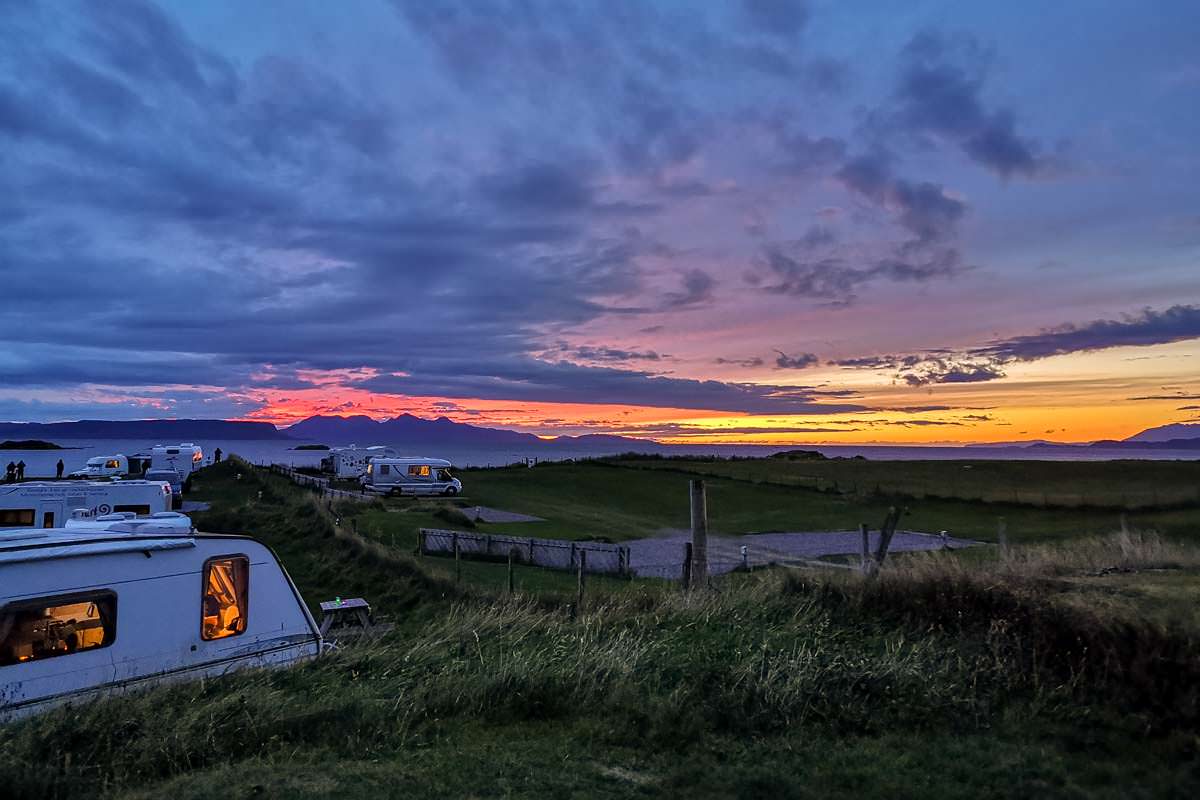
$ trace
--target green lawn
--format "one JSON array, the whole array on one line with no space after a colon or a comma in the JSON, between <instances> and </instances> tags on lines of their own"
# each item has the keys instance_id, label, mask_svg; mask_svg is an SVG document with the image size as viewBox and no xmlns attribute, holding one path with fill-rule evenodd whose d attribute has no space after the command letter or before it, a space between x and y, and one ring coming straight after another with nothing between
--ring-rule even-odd
<instances>
[{"instance_id":1,"label":"green lawn","mask_svg":"<svg viewBox=\"0 0 1200 800\"><path fill-rule=\"evenodd\" d=\"M1125 460L1114 461L958 460L887 461L860 459L788 459L783 457L756 459L659 459L646 457L615 459L616 463L639 469L685 470L753 481L844 492L852 494L882 493L920 499L934 497L1042 507L1093 507L1117 510L1177 506L1200 506L1200 459L1183 461Z\"/></svg>"}]
</instances>

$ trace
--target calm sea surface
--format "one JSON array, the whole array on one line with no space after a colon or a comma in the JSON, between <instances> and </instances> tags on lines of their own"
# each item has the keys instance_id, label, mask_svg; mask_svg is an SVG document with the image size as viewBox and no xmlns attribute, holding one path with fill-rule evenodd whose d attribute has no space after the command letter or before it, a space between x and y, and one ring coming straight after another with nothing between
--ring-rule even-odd
<instances>
[{"instance_id":1,"label":"calm sea surface","mask_svg":"<svg viewBox=\"0 0 1200 800\"><path fill-rule=\"evenodd\" d=\"M838 445L766 446L736 445L680 445L668 447L647 448L649 451L675 455L763 456L786 449L815 449L830 457L860 455L873 460L1028 459L1047 460L1108 460L1122 458L1165 460L1194 460L1200 457L1200 451L1134 450L1023 450L1014 448L863 446ZM27 477L54 476L56 462L62 458L66 473L82 467L92 456L146 452L154 445L165 443L153 440L57 440L57 444L69 449L53 451L0 450L0 468L10 461L25 461ZM497 466L536 458L540 461L595 457L619 451L573 451L536 448L469 449L417 447L410 454L404 447L396 446L400 453L448 459L459 467ZM207 463L218 446L225 455L235 454L255 464L281 463L296 466L316 466L326 452L293 449L303 442L270 440L196 440L203 448Z\"/></svg>"}]
</instances>

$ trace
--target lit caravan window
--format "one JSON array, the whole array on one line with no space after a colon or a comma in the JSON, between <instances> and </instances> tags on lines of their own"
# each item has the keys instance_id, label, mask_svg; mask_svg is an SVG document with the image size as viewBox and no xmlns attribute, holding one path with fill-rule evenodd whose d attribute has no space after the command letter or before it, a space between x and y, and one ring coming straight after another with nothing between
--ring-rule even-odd
<instances>
[{"instance_id":1,"label":"lit caravan window","mask_svg":"<svg viewBox=\"0 0 1200 800\"><path fill-rule=\"evenodd\" d=\"M115 640L117 600L113 591L102 591L17 602L0 608L0 666L67 655L86 650L108 647Z\"/></svg>"},{"instance_id":2,"label":"lit caravan window","mask_svg":"<svg viewBox=\"0 0 1200 800\"><path fill-rule=\"evenodd\" d=\"M202 622L201 636L205 640L212 640L240 634L246 630L247 616L249 561L246 556L225 556L207 560L203 570Z\"/></svg>"},{"instance_id":3,"label":"lit caravan window","mask_svg":"<svg viewBox=\"0 0 1200 800\"><path fill-rule=\"evenodd\" d=\"M31 527L34 525L35 513L35 509L0 509L0 527Z\"/></svg>"},{"instance_id":4,"label":"lit caravan window","mask_svg":"<svg viewBox=\"0 0 1200 800\"><path fill-rule=\"evenodd\" d=\"M107 461L105 465L106 468L119 468L120 464L118 460L113 459Z\"/></svg>"},{"instance_id":5,"label":"lit caravan window","mask_svg":"<svg viewBox=\"0 0 1200 800\"><path fill-rule=\"evenodd\" d=\"M430 475L430 465L410 465L408 468L408 472L409 476L414 477L428 478Z\"/></svg>"}]
</instances>

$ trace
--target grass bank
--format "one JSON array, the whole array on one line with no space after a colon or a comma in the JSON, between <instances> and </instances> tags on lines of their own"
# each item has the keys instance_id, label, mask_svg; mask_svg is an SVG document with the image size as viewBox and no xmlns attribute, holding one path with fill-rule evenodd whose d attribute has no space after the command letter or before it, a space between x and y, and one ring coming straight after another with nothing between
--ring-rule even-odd
<instances>
[{"instance_id":1,"label":"grass bank","mask_svg":"<svg viewBox=\"0 0 1200 800\"><path fill-rule=\"evenodd\" d=\"M716 592L688 594L635 583L613 592L596 590L575 622L549 594L502 596L475 585L456 589L389 546L345 529L350 507L327 508L302 491L234 464L200 473L196 491L214 503L200 525L253 532L276 548L306 598L350 584L404 623L389 638L285 671L245 673L55 712L0 729L0 771L9 797L219 797L340 798L393 796L556 797L1192 797L1200 787L1200 662L1194 630L1184 619L1144 614L1136 603L1089 603L1074 582L1151 574L1184 574L1200 565L1196 548L1141 534L1016 549L1006 561L938 553L899 558L872 583L850 574L767 572L743 576Z\"/></svg>"}]
</instances>

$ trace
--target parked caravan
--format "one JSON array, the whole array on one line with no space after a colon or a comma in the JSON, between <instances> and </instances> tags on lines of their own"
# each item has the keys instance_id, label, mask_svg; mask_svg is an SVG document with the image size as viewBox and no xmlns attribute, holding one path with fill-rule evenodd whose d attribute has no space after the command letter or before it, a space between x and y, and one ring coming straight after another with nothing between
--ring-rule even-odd
<instances>
[{"instance_id":1,"label":"parked caravan","mask_svg":"<svg viewBox=\"0 0 1200 800\"><path fill-rule=\"evenodd\" d=\"M365 489L383 494L410 495L439 495L452 496L462 493L462 483L450 473L452 463L445 460L420 457L400 458L371 458L361 482Z\"/></svg>"},{"instance_id":2,"label":"parked caravan","mask_svg":"<svg viewBox=\"0 0 1200 800\"><path fill-rule=\"evenodd\" d=\"M88 459L84 467L69 474L68 478L79 479L97 479L109 477L120 477L130 474L130 461L128 457L122 454L105 456L97 456Z\"/></svg>"},{"instance_id":3,"label":"parked caravan","mask_svg":"<svg viewBox=\"0 0 1200 800\"><path fill-rule=\"evenodd\" d=\"M172 508L177 509L182 507L182 493L183 482L178 472L173 468L155 468L151 467L144 472L144 479L150 481L164 481L170 485L172 494Z\"/></svg>"},{"instance_id":4,"label":"parked caravan","mask_svg":"<svg viewBox=\"0 0 1200 800\"><path fill-rule=\"evenodd\" d=\"M385 458L399 456L394 448L383 446L373 446L361 448L354 446L333 448L321 464L324 471L332 473L335 477L344 478L358 478L366 472L369 460L373 458Z\"/></svg>"},{"instance_id":5,"label":"parked caravan","mask_svg":"<svg viewBox=\"0 0 1200 800\"><path fill-rule=\"evenodd\" d=\"M191 443L186 443L177 445L157 445L151 449L151 462L150 467L156 469L174 469L178 473L185 489L189 486L191 473L201 467L203 463L203 452L201 446Z\"/></svg>"},{"instance_id":6,"label":"parked caravan","mask_svg":"<svg viewBox=\"0 0 1200 800\"><path fill-rule=\"evenodd\" d=\"M0 530L0 721L26 715L49 707L158 683L215 676L246 667L282 666L317 656L322 646L321 634L290 578L270 548L249 537L201 533L152 520L110 522L105 529Z\"/></svg>"},{"instance_id":7,"label":"parked caravan","mask_svg":"<svg viewBox=\"0 0 1200 800\"><path fill-rule=\"evenodd\" d=\"M120 481L34 481L0 486L0 530L11 528L60 528L66 519L75 515L75 511L83 511L83 516L92 517L123 512L144 516L172 510L171 486L164 481L124 480Z\"/></svg>"}]
</instances>

